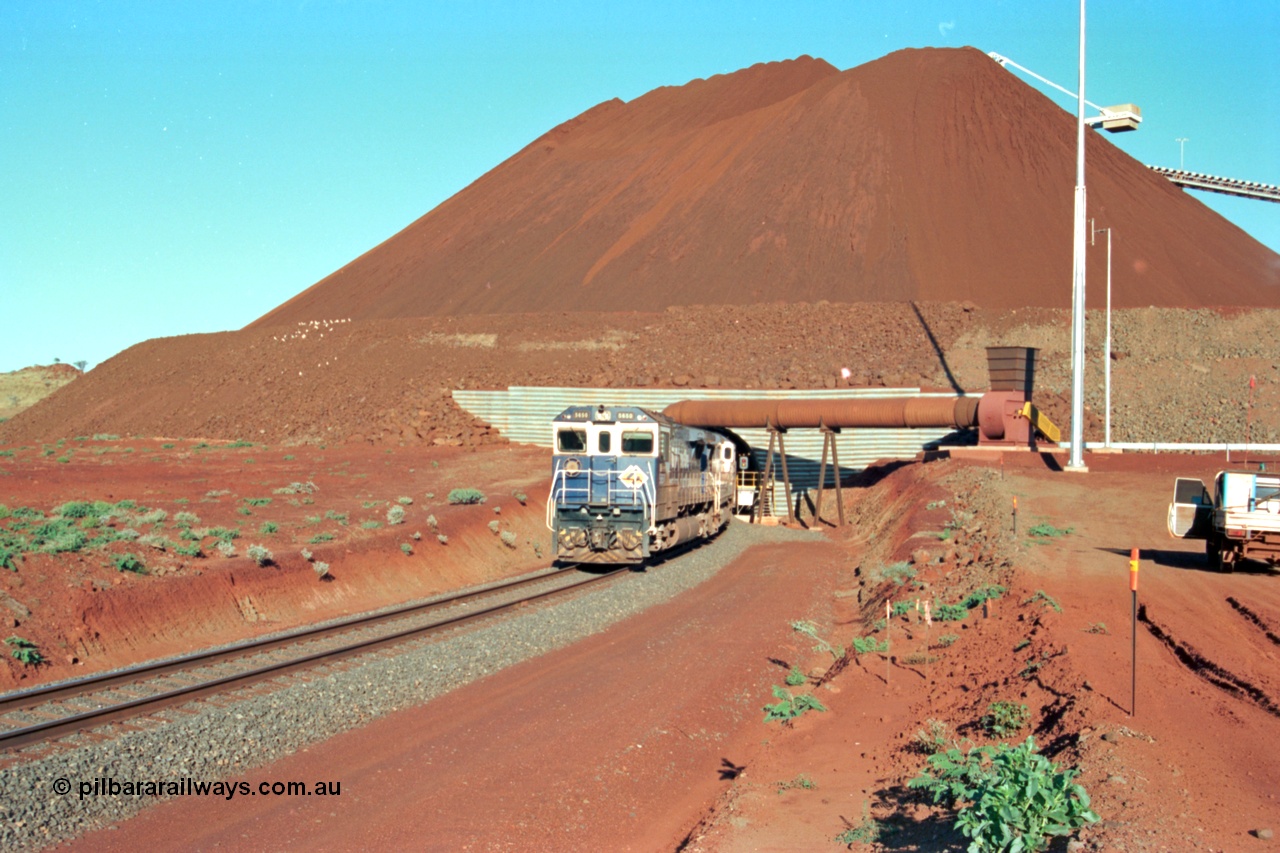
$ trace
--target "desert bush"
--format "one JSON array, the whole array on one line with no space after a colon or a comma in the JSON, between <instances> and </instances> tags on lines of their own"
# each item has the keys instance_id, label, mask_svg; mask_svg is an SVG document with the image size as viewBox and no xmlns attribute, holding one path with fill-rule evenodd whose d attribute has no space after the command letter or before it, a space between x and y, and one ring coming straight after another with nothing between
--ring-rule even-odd
<instances>
[{"instance_id":1,"label":"desert bush","mask_svg":"<svg viewBox=\"0 0 1280 853\"><path fill-rule=\"evenodd\" d=\"M987 713L979 720L982 727L995 737L1003 738L1023 728L1029 723L1031 715L1029 710L1025 704L1002 701L990 703Z\"/></svg>"},{"instance_id":2,"label":"desert bush","mask_svg":"<svg viewBox=\"0 0 1280 853\"><path fill-rule=\"evenodd\" d=\"M500 538L504 545L512 549L517 548L517 535L511 531L504 531L500 534Z\"/></svg>"},{"instance_id":3,"label":"desert bush","mask_svg":"<svg viewBox=\"0 0 1280 853\"><path fill-rule=\"evenodd\" d=\"M412 546L408 543L402 543L400 547L403 553L407 556L412 555L413 551Z\"/></svg>"},{"instance_id":4,"label":"desert bush","mask_svg":"<svg viewBox=\"0 0 1280 853\"><path fill-rule=\"evenodd\" d=\"M264 546L257 544L248 546L247 555L255 561L260 566L265 566L273 563L273 555L271 551Z\"/></svg>"},{"instance_id":5,"label":"desert bush","mask_svg":"<svg viewBox=\"0 0 1280 853\"><path fill-rule=\"evenodd\" d=\"M479 490L471 488L455 488L449 492L447 499L450 504L480 504L485 502L487 498L483 492Z\"/></svg>"},{"instance_id":6,"label":"desert bush","mask_svg":"<svg viewBox=\"0 0 1280 853\"><path fill-rule=\"evenodd\" d=\"M844 657L846 653L844 646L828 643L817 634L818 626L810 621L800 620L792 623L793 630L807 636L816 641L813 651L825 651L831 654L837 660Z\"/></svg>"},{"instance_id":7,"label":"desert bush","mask_svg":"<svg viewBox=\"0 0 1280 853\"><path fill-rule=\"evenodd\" d=\"M215 544L215 548L223 557L230 558L236 556L236 549L231 541L220 539Z\"/></svg>"},{"instance_id":8,"label":"desert bush","mask_svg":"<svg viewBox=\"0 0 1280 853\"><path fill-rule=\"evenodd\" d=\"M29 666L38 666L44 659L35 643L19 636L13 635L6 639L5 643L11 647L11 656L23 664Z\"/></svg>"},{"instance_id":9,"label":"desert bush","mask_svg":"<svg viewBox=\"0 0 1280 853\"><path fill-rule=\"evenodd\" d=\"M199 524L201 520L199 516L193 513L184 511L180 511L174 515L174 522L178 527L189 528Z\"/></svg>"},{"instance_id":10,"label":"desert bush","mask_svg":"<svg viewBox=\"0 0 1280 853\"><path fill-rule=\"evenodd\" d=\"M433 531L438 531L438 522L435 516L432 514L427 517L426 522L427 526Z\"/></svg>"},{"instance_id":11,"label":"desert bush","mask_svg":"<svg viewBox=\"0 0 1280 853\"><path fill-rule=\"evenodd\" d=\"M1062 770L1036 751L1034 739L1029 736L1023 744L974 747L964 753L957 747L931 755L923 772L907 783L910 788L924 790L935 801L957 809L955 828L971 841L969 851L1017 850L1038 851L1047 849L1047 838L1071 835L1076 830L1099 819L1091 809L1086 789L1073 781L1079 772L1072 769Z\"/></svg>"},{"instance_id":12,"label":"desert bush","mask_svg":"<svg viewBox=\"0 0 1280 853\"><path fill-rule=\"evenodd\" d=\"M86 501L72 501L64 504L54 510L54 514L66 518L85 518L97 515L95 503Z\"/></svg>"},{"instance_id":13,"label":"desert bush","mask_svg":"<svg viewBox=\"0 0 1280 853\"><path fill-rule=\"evenodd\" d=\"M374 520L369 520L362 522L361 527L364 529L377 529L381 527L381 522Z\"/></svg>"},{"instance_id":14,"label":"desert bush","mask_svg":"<svg viewBox=\"0 0 1280 853\"><path fill-rule=\"evenodd\" d=\"M763 721L768 722L778 721L788 725L796 718L811 710L818 711L824 711L828 710L812 694L804 693L793 695L785 687L774 685L772 689L773 696L780 701L773 704L766 704L763 709L766 713Z\"/></svg>"},{"instance_id":15,"label":"desert bush","mask_svg":"<svg viewBox=\"0 0 1280 853\"><path fill-rule=\"evenodd\" d=\"M386 519L388 525L398 525L403 523L405 518L406 512L403 506L399 505L393 505L387 510Z\"/></svg>"},{"instance_id":16,"label":"desert bush","mask_svg":"<svg viewBox=\"0 0 1280 853\"><path fill-rule=\"evenodd\" d=\"M447 545L449 540L447 535L442 534L437 534L437 540L443 545Z\"/></svg>"},{"instance_id":17,"label":"desert bush","mask_svg":"<svg viewBox=\"0 0 1280 853\"><path fill-rule=\"evenodd\" d=\"M324 578L328 576L330 567L327 562L317 561L313 565L313 569L319 578Z\"/></svg>"},{"instance_id":18,"label":"desert bush","mask_svg":"<svg viewBox=\"0 0 1280 853\"><path fill-rule=\"evenodd\" d=\"M398 503L404 506L408 506L413 504L413 498L406 496L402 496L397 498Z\"/></svg>"},{"instance_id":19,"label":"desert bush","mask_svg":"<svg viewBox=\"0 0 1280 853\"><path fill-rule=\"evenodd\" d=\"M874 582L879 583L891 580L896 586L902 586L909 580L915 577L916 573L907 561L901 561L882 567L871 574Z\"/></svg>"},{"instance_id":20,"label":"desert bush","mask_svg":"<svg viewBox=\"0 0 1280 853\"><path fill-rule=\"evenodd\" d=\"M308 549L304 548L300 550L300 554L305 560L309 562L313 560L314 556L312 552Z\"/></svg>"},{"instance_id":21,"label":"desert bush","mask_svg":"<svg viewBox=\"0 0 1280 853\"><path fill-rule=\"evenodd\" d=\"M957 742L951 732L948 724L933 718L929 718L922 729L918 730L914 737L914 741L917 747L929 756L957 746Z\"/></svg>"},{"instance_id":22,"label":"desert bush","mask_svg":"<svg viewBox=\"0 0 1280 853\"><path fill-rule=\"evenodd\" d=\"M491 520L493 521L488 522L488 527L494 535L499 533L500 527L500 522L496 520Z\"/></svg>"},{"instance_id":23,"label":"desert bush","mask_svg":"<svg viewBox=\"0 0 1280 853\"><path fill-rule=\"evenodd\" d=\"M852 647L856 654L863 654L888 651L889 646L887 640L883 641L879 641L873 636L869 636L865 638L853 638Z\"/></svg>"},{"instance_id":24,"label":"desert bush","mask_svg":"<svg viewBox=\"0 0 1280 853\"><path fill-rule=\"evenodd\" d=\"M117 554L113 559L113 563L118 571L141 574L145 573L145 564L138 556L132 553Z\"/></svg>"}]
</instances>

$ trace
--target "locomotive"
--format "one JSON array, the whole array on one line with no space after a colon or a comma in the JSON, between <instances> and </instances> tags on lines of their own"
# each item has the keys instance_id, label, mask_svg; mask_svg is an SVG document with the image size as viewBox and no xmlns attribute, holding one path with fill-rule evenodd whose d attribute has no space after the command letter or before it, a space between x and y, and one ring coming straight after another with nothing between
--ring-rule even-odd
<instances>
[{"instance_id":1,"label":"locomotive","mask_svg":"<svg viewBox=\"0 0 1280 853\"><path fill-rule=\"evenodd\" d=\"M635 564L678 544L713 537L729 522L736 499L736 473L740 462L750 460L748 445L729 431L685 426L659 413L633 406L579 405L568 408L553 421L552 485L547 507L547 524L553 535L553 554L560 562Z\"/></svg>"}]
</instances>

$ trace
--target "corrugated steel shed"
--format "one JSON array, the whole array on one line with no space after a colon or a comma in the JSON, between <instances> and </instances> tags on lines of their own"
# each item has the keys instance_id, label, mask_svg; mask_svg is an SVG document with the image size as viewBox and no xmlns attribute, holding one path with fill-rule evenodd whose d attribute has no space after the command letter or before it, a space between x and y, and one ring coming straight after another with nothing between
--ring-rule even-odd
<instances>
[{"instance_id":1,"label":"corrugated steel shed","mask_svg":"<svg viewBox=\"0 0 1280 853\"><path fill-rule=\"evenodd\" d=\"M844 399L862 397L950 397L948 393L923 392L917 388L898 388L811 390L637 389L602 388L516 387L503 391L452 391L453 398L462 408L497 428L508 440L551 448L551 421L572 404L640 406L658 412L673 403L688 399ZM912 459L922 450L935 448L943 441L951 445L973 443L969 436L944 428L925 429L846 429L836 437L842 475L851 475L880 459ZM792 430L785 435L788 467L794 500L816 488L823 443L820 430ZM752 446L759 469L763 470L770 437L765 429L734 430ZM772 506L785 516L779 460L775 451L774 466L778 476ZM828 462L827 488L833 487L835 481Z\"/></svg>"}]
</instances>

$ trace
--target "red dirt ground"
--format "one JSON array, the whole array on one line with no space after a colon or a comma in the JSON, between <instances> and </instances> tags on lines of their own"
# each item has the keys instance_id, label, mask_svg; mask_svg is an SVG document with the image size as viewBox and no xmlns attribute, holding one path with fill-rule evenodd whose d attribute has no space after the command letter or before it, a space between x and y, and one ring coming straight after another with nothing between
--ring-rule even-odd
<instances>
[{"instance_id":1,"label":"red dirt ground","mask_svg":"<svg viewBox=\"0 0 1280 853\"><path fill-rule=\"evenodd\" d=\"M75 849L319 846L326 848L661 850L740 850L833 849L835 836L872 818L888 830L877 849L931 849L960 843L943 816L904 793L903 784L925 763L913 737L932 718L979 742L986 739L976 722L994 700L1026 703L1036 739L1057 762L1078 767L1103 821L1080 834L1090 850L1252 849L1251 831L1274 827L1280 768L1275 747L1280 699L1274 635L1280 630L1280 576L1256 564L1231 575L1208 574L1198 544L1170 540L1162 527L1173 475L1210 475L1223 463L1204 456L1090 456L1087 476L1053 472L1038 455L1006 453L1002 464L964 459L894 466L847 493L853 526L812 544L756 549L692 592L566 649L493 675L435 703L397 713L245 776L249 779L340 778L343 796L320 809L278 799L217 803L194 798L163 804L111 831L88 835ZM811 618L831 640L846 643L869 632L886 600L925 594L951 602L978 586L999 581L1010 588L985 619L975 611L962 624L936 623L928 634L914 616L893 620L888 680L884 655L863 655L815 692L830 711L805 715L790 729L762 722L761 708L792 662L819 676L832 660L787 626ZM415 473L441 462L415 491L456 480L524 488L535 452L494 448L472 453L438 450L416 457ZM1194 656L1190 667L1140 623L1137 715L1130 716L1128 548L1142 547L1141 600L1149 620ZM370 494L400 490L372 474L405 470L406 458L366 452L302 466L319 476L348 459L353 473L370 472ZM912 557L924 592L876 580L877 568ZM1073 530L1066 535L1035 542L1025 531L1039 522ZM128 585L199 583L201 576L180 573L173 578L130 578ZM476 522L459 535L487 552L493 536ZM402 557L388 539L369 549L384 562ZM1019 497L1021 536L1013 538L1009 506ZM295 579L304 590L317 587L302 568ZM1247 620L1229 597L1259 617L1263 627ZM951 520L959 524L946 541L936 535ZM1219 686L1204 678L1209 664L1218 668ZM927 646L935 661L911 663ZM936 642L946 632L959 638L946 648ZM272 571L243 567L237 577ZM1222 672L1239 686L1224 690Z\"/></svg>"}]
</instances>

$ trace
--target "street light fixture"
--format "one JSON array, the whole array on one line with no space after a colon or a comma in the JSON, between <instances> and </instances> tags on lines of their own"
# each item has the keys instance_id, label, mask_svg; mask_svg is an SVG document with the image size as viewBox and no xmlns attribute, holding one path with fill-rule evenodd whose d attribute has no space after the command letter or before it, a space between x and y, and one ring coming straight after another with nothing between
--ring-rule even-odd
<instances>
[{"instance_id":1,"label":"street light fixture","mask_svg":"<svg viewBox=\"0 0 1280 853\"><path fill-rule=\"evenodd\" d=\"M1085 249L1086 194L1085 179L1085 126L1101 125L1104 130L1119 132L1135 130L1141 121L1141 112L1135 105L1127 104L1100 109L1102 114L1091 119L1085 117L1085 36L1086 30L1085 0L1080 0L1079 62L1078 73L1077 172L1074 209L1072 332L1072 408L1070 438L1071 450L1065 471L1088 472L1083 460L1084 439L1083 434L1086 258Z\"/></svg>"}]
</instances>

